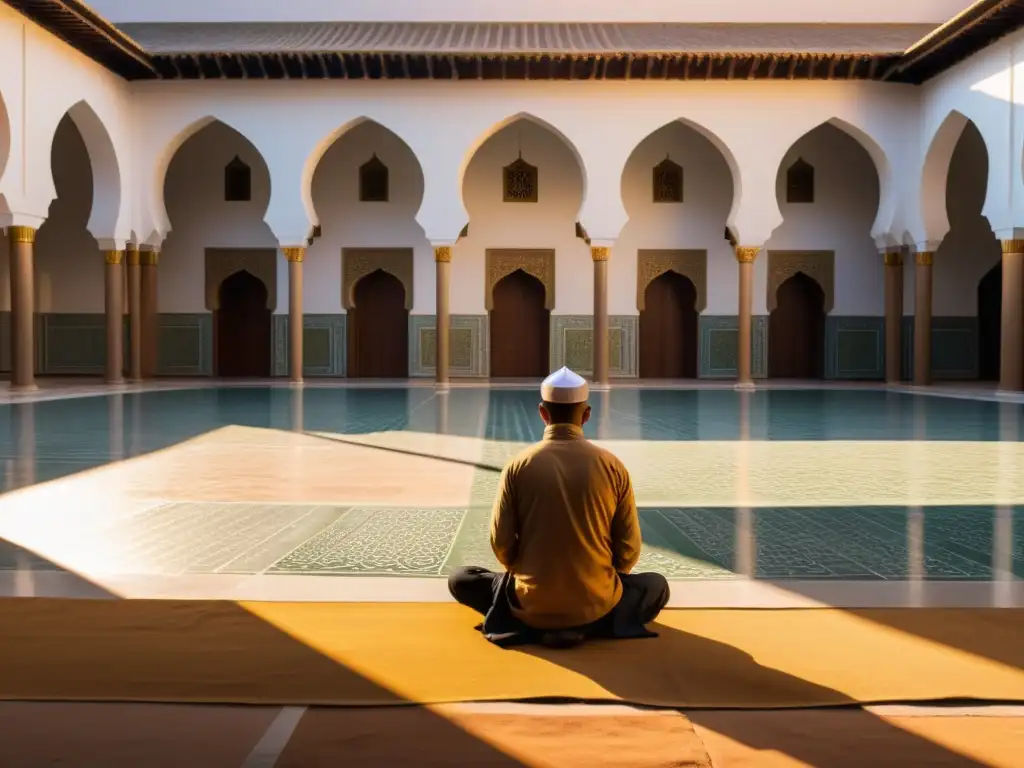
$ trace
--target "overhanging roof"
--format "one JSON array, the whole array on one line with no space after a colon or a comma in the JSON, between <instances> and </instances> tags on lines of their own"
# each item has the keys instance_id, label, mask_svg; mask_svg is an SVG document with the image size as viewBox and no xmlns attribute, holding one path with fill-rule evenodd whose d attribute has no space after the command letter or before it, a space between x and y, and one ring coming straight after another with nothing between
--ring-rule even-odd
<instances>
[{"instance_id":1,"label":"overhanging roof","mask_svg":"<svg viewBox=\"0 0 1024 768\"><path fill-rule=\"evenodd\" d=\"M920 83L1023 25L1023 0L981 0L937 30L928 25L727 24L495 23L178 23L110 25L80 0L2 0L102 64L128 79L601 79L885 79L900 82Z\"/></svg>"}]
</instances>

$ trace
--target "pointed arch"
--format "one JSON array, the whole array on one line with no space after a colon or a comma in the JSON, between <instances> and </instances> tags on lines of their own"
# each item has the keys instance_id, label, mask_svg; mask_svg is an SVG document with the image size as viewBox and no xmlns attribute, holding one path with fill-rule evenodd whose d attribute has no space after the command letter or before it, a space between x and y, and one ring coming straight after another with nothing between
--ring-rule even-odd
<instances>
[{"instance_id":1,"label":"pointed arch","mask_svg":"<svg viewBox=\"0 0 1024 768\"><path fill-rule=\"evenodd\" d=\"M375 124L396 138L415 161L415 165L421 178L420 186L422 190L422 163L409 143L391 126L381 120L361 115L336 128L318 142L305 161L301 183L301 194L304 207L309 218L317 227L321 222L316 212L312 192L314 176L325 154L334 145L353 129L367 123ZM421 202L416 203L417 210Z\"/></svg>"},{"instance_id":2,"label":"pointed arch","mask_svg":"<svg viewBox=\"0 0 1024 768\"><path fill-rule=\"evenodd\" d=\"M528 112L518 112L494 124L472 142L464 154L458 173L458 183L460 192L465 206L464 190L466 173L473 159L486 142L506 128L520 121L525 121L535 124L559 138L567 148L577 164L582 182L582 192L580 206L576 219L587 197L587 179L586 168L579 150L566 134L554 125Z\"/></svg>"},{"instance_id":3,"label":"pointed arch","mask_svg":"<svg viewBox=\"0 0 1024 768\"><path fill-rule=\"evenodd\" d=\"M128 237L127 222L121 222L122 177L116 150L108 130L96 112L86 100L81 100L69 108L66 113L80 134L86 147L92 172L93 186L92 204L87 229L96 239Z\"/></svg>"},{"instance_id":4,"label":"pointed arch","mask_svg":"<svg viewBox=\"0 0 1024 768\"><path fill-rule=\"evenodd\" d=\"M9 116L2 93L0 93L0 182L2 182L10 152L11 140L11 128ZM3 195L0 195L0 215L5 214Z\"/></svg>"},{"instance_id":5,"label":"pointed arch","mask_svg":"<svg viewBox=\"0 0 1024 768\"><path fill-rule=\"evenodd\" d=\"M940 243L949 231L950 227L946 203L946 192L953 153L970 120L966 115L954 109L948 113L928 142L923 164L919 190L921 214L925 237L929 243Z\"/></svg>"}]
</instances>

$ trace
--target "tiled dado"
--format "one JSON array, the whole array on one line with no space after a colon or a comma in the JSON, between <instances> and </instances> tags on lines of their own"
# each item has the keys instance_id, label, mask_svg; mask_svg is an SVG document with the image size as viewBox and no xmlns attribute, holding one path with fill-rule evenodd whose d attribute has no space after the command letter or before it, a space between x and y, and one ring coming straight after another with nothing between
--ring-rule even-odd
<instances>
[{"instance_id":1,"label":"tiled dado","mask_svg":"<svg viewBox=\"0 0 1024 768\"><path fill-rule=\"evenodd\" d=\"M347 353L346 314L308 314L303 317L303 375L310 377L323 376L338 377L346 375ZM273 316L273 375L278 376L288 376L288 347L289 315L279 314Z\"/></svg>"},{"instance_id":2,"label":"tiled dado","mask_svg":"<svg viewBox=\"0 0 1024 768\"><path fill-rule=\"evenodd\" d=\"M828 316L826 318L825 341L825 378L843 380L872 380L884 378L885 338L885 317L869 316Z\"/></svg>"},{"instance_id":3,"label":"tiled dado","mask_svg":"<svg viewBox=\"0 0 1024 768\"><path fill-rule=\"evenodd\" d=\"M157 371L159 376L213 376L213 315L209 313L167 313L159 315L158 346L158 360Z\"/></svg>"},{"instance_id":4,"label":"tiled dado","mask_svg":"<svg viewBox=\"0 0 1024 768\"><path fill-rule=\"evenodd\" d=\"M699 319L699 347L700 377L712 379L728 379L737 377L738 345L738 320L737 316L701 315ZM763 378L767 377L768 348L768 316L753 316L752 321L752 366L751 373L754 378Z\"/></svg>"},{"instance_id":5,"label":"tiled dado","mask_svg":"<svg viewBox=\"0 0 1024 768\"><path fill-rule=\"evenodd\" d=\"M487 315L451 315L449 360L450 374L457 377L487 377L489 370L489 319ZM409 315L409 369L411 377L433 377L436 370L436 317L432 315Z\"/></svg>"},{"instance_id":6,"label":"tiled dado","mask_svg":"<svg viewBox=\"0 0 1024 768\"><path fill-rule=\"evenodd\" d=\"M977 378L979 365L979 338L978 321L976 317L957 317L945 316L932 318L931 338L932 374L934 380L969 380ZM901 337L903 378L909 380L913 378L914 336L914 316L904 316Z\"/></svg>"},{"instance_id":7,"label":"tiled dado","mask_svg":"<svg viewBox=\"0 0 1024 768\"><path fill-rule=\"evenodd\" d=\"M589 315L551 315L550 368L555 369L566 366L584 375L593 374L593 318ZM619 378L637 377L637 336L638 316L611 315L609 319L609 376Z\"/></svg>"}]
</instances>

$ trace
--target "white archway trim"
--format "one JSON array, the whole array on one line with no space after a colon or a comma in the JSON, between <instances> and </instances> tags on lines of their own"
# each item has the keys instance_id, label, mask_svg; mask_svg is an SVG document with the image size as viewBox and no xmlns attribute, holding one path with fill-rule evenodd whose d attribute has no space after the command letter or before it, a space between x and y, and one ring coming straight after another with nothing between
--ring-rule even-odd
<instances>
[{"instance_id":1,"label":"white archway trim","mask_svg":"<svg viewBox=\"0 0 1024 768\"><path fill-rule=\"evenodd\" d=\"M81 100L72 106L67 112L68 117L73 121L85 144L89 156L93 179L92 207L87 229L99 241L127 239L130 235L130 223L121 214L121 204L123 185L120 166L112 139L105 125L87 101Z\"/></svg>"},{"instance_id":2,"label":"white archway trim","mask_svg":"<svg viewBox=\"0 0 1024 768\"><path fill-rule=\"evenodd\" d=\"M12 135L9 115L2 94L0 94L0 185L2 185L4 178L4 174L10 154ZM0 193L0 215L8 214L10 212L6 205L4 196Z\"/></svg>"},{"instance_id":3,"label":"white archway trim","mask_svg":"<svg viewBox=\"0 0 1024 768\"><path fill-rule=\"evenodd\" d=\"M927 243L936 246L943 240L950 228L946 204L946 197L948 178L952 157L958 142L969 121L968 117L957 110L951 110L928 143L923 165L919 190L921 215Z\"/></svg>"}]
</instances>

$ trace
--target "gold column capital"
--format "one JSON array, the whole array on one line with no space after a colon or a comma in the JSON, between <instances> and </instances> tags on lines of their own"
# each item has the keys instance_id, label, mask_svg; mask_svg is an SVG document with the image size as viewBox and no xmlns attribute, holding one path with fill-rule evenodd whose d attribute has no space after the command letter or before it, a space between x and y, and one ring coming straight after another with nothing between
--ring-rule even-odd
<instances>
[{"instance_id":1,"label":"gold column capital","mask_svg":"<svg viewBox=\"0 0 1024 768\"><path fill-rule=\"evenodd\" d=\"M36 230L30 227L24 226L12 226L8 228L8 236L11 244L26 243L31 244L35 242L36 234Z\"/></svg>"},{"instance_id":2,"label":"gold column capital","mask_svg":"<svg viewBox=\"0 0 1024 768\"><path fill-rule=\"evenodd\" d=\"M1024 240L1018 239L1011 239L1009 240L1002 240L1001 243L1002 252L1004 255L1015 254L1024 254Z\"/></svg>"},{"instance_id":3,"label":"gold column capital","mask_svg":"<svg viewBox=\"0 0 1024 768\"><path fill-rule=\"evenodd\" d=\"M125 253L126 261L129 266L140 266L140 253L138 244L126 244Z\"/></svg>"},{"instance_id":4,"label":"gold column capital","mask_svg":"<svg viewBox=\"0 0 1024 768\"><path fill-rule=\"evenodd\" d=\"M157 266L159 262L160 251L155 250L145 250L140 252L140 261L143 266Z\"/></svg>"},{"instance_id":5,"label":"gold column capital","mask_svg":"<svg viewBox=\"0 0 1024 768\"><path fill-rule=\"evenodd\" d=\"M933 266L934 260L934 251L917 251L915 254L915 266Z\"/></svg>"},{"instance_id":6,"label":"gold column capital","mask_svg":"<svg viewBox=\"0 0 1024 768\"><path fill-rule=\"evenodd\" d=\"M593 262L604 262L609 260L611 251L611 248L606 246L591 246L591 254Z\"/></svg>"},{"instance_id":7,"label":"gold column capital","mask_svg":"<svg viewBox=\"0 0 1024 768\"><path fill-rule=\"evenodd\" d=\"M735 253L737 261L742 264L753 263L762 248L755 246L736 246Z\"/></svg>"},{"instance_id":8,"label":"gold column capital","mask_svg":"<svg viewBox=\"0 0 1024 768\"><path fill-rule=\"evenodd\" d=\"M452 258L452 246L434 246L433 250L434 252L434 258L436 262L447 263L451 262Z\"/></svg>"},{"instance_id":9,"label":"gold column capital","mask_svg":"<svg viewBox=\"0 0 1024 768\"><path fill-rule=\"evenodd\" d=\"M896 267L903 266L904 262L902 251L897 250L895 251L886 251L883 255L883 261L885 266L891 266Z\"/></svg>"},{"instance_id":10,"label":"gold column capital","mask_svg":"<svg viewBox=\"0 0 1024 768\"><path fill-rule=\"evenodd\" d=\"M117 265L122 263L124 252L119 250L105 250L104 255L105 263L111 265Z\"/></svg>"},{"instance_id":11,"label":"gold column capital","mask_svg":"<svg viewBox=\"0 0 1024 768\"><path fill-rule=\"evenodd\" d=\"M306 249L303 247L283 247L282 250L287 261L294 263L303 263Z\"/></svg>"}]
</instances>

